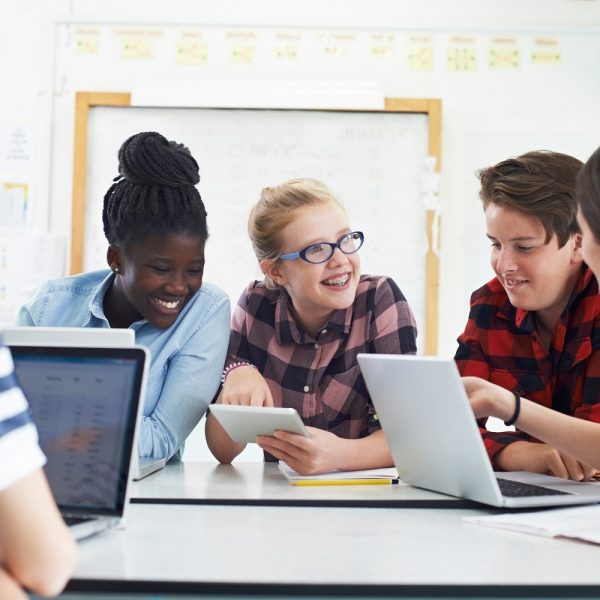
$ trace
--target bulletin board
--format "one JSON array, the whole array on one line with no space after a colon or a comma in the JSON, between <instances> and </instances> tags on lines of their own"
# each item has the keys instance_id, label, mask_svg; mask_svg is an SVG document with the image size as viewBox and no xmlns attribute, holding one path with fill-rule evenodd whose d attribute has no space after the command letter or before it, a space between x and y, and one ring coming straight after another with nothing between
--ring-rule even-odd
<instances>
[{"instance_id":1,"label":"bulletin board","mask_svg":"<svg viewBox=\"0 0 600 600\"><path fill-rule=\"evenodd\" d=\"M117 150L125 139L136 132L154 130L188 147L200 165L201 180L198 187L208 211L209 239L207 244L205 278L225 290L234 304L249 280L262 278L247 235L247 218L263 187L279 184L291 178L310 177L322 180L346 206L352 228L365 232L365 243L361 251L362 273L390 275L403 291L417 319L419 352L429 354L437 353L440 228L436 180L441 168L441 100L386 98L383 110L311 110L281 109L147 107L132 105L131 93L78 92L76 96L70 273L106 267L106 241L103 236L101 214L103 196L117 174Z\"/></svg>"}]
</instances>

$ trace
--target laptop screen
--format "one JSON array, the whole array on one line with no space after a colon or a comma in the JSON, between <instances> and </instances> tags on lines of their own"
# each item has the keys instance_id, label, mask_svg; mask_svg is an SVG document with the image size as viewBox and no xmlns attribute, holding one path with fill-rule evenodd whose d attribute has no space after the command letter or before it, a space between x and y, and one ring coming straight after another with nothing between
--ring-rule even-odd
<instances>
[{"instance_id":1,"label":"laptop screen","mask_svg":"<svg viewBox=\"0 0 600 600\"><path fill-rule=\"evenodd\" d=\"M30 404L33 419L38 429L41 446L47 457L46 474L57 503L63 512L109 514L120 514L123 508L145 357L144 351L133 348L115 348L107 349L89 348L11 347L17 378Z\"/></svg>"}]
</instances>

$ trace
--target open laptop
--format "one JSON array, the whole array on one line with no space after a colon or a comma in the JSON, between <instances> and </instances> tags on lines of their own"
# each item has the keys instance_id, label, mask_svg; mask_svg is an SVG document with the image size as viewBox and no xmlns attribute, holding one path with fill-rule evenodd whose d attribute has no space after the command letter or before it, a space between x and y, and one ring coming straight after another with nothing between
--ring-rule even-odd
<instances>
[{"instance_id":1,"label":"open laptop","mask_svg":"<svg viewBox=\"0 0 600 600\"><path fill-rule=\"evenodd\" d=\"M113 328L49 327L18 326L10 326L0 328L2 338L7 346L53 346L76 347L126 347L135 345L135 333L133 329Z\"/></svg>"},{"instance_id":2,"label":"open laptop","mask_svg":"<svg viewBox=\"0 0 600 600\"><path fill-rule=\"evenodd\" d=\"M132 347L135 343L135 333L133 329L116 328L47 327L18 326L2 327L0 333L5 343L8 347L19 346L41 346L82 347ZM136 453L131 471L133 480L139 480L164 467L166 463L165 458L138 457Z\"/></svg>"},{"instance_id":3,"label":"open laptop","mask_svg":"<svg viewBox=\"0 0 600 600\"><path fill-rule=\"evenodd\" d=\"M136 431L144 401L149 355L144 347L110 348L81 348L13 346L11 350L17 379L27 398L39 433L40 444L47 458L45 472L60 512L77 540L122 523L128 499L131 466L137 443Z\"/></svg>"},{"instance_id":4,"label":"open laptop","mask_svg":"<svg viewBox=\"0 0 600 600\"><path fill-rule=\"evenodd\" d=\"M358 354L358 361L401 479L411 485L491 505L514 508L582 504L600 502L600 483L581 483L534 473L518 472L494 473L455 363L452 359L398 355Z\"/></svg>"}]
</instances>

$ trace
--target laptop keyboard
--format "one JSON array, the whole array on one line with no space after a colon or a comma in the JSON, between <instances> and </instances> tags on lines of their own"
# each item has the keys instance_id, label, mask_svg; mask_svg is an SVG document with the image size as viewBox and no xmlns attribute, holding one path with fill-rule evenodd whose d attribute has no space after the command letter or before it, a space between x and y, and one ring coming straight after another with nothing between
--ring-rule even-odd
<instances>
[{"instance_id":1,"label":"laptop keyboard","mask_svg":"<svg viewBox=\"0 0 600 600\"><path fill-rule=\"evenodd\" d=\"M70 526L79 524L91 521L93 519L89 517L67 517L63 516L63 519L67 526Z\"/></svg>"},{"instance_id":2,"label":"laptop keyboard","mask_svg":"<svg viewBox=\"0 0 600 600\"><path fill-rule=\"evenodd\" d=\"M549 488L527 483L499 478L497 479L502 495L509 497L524 497L539 496L562 495L570 495L570 492L561 491Z\"/></svg>"}]
</instances>

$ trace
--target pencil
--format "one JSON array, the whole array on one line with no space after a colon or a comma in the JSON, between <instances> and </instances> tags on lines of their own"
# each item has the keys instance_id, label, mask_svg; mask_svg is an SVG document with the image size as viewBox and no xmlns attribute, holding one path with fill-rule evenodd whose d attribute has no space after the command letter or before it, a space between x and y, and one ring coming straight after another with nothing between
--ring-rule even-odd
<instances>
[{"instance_id":1,"label":"pencil","mask_svg":"<svg viewBox=\"0 0 600 600\"><path fill-rule=\"evenodd\" d=\"M338 479L326 480L320 479L308 480L292 480L291 483L296 486L325 486L348 485L390 485L398 483L398 479L394 478L389 479L387 478L367 478L363 479Z\"/></svg>"}]
</instances>

